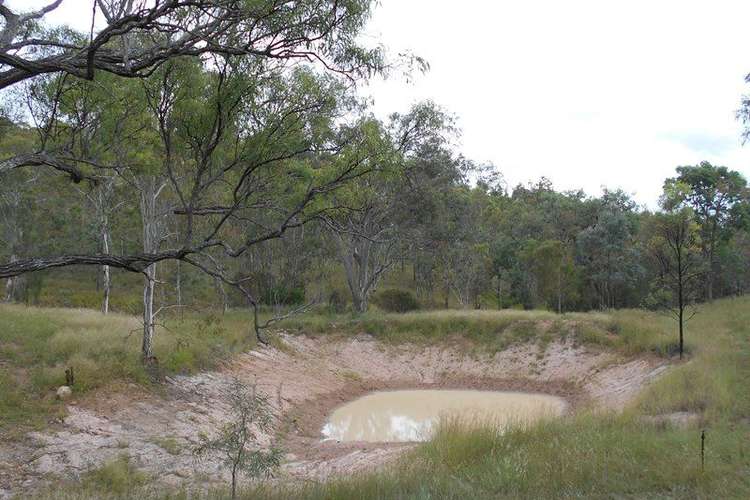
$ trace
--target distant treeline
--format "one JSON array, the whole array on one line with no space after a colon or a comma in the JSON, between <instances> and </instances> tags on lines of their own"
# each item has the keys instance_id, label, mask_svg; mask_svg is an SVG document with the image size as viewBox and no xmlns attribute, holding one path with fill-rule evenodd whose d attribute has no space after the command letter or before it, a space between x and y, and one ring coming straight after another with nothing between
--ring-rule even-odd
<instances>
[{"instance_id":1,"label":"distant treeline","mask_svg":"<svg viewBox=\"0 0 750 500\"><path fill-rule=\"evenodd\" d=\"M657 218L664 213L689 210L692 252L700 257L702 279L693 299L702 300L746 293L750 284L750 234L748 226L748 188L741 174L705 163L678 168L675 177L665 180L660 212L646 211L622 190L605 190L600 197L587 196L583 191L556 191L548 179L507 189L495 168L479 166L452 152L449 139L436 133L407 156L399 156L398 163L351 180L332 195L331 208L298 227L289 227L281 237L254 245L238 257L221 261L226 274L240 279L261 304L277 307L317 303L337 312L367 310L371 298L385 308L399 310L412 307L515 308L575 311L655 305L664 271L656 251L663 242ZM105 237L107 248L112 254L129 254L143 248L143 201L133 197L127 183L113 177L108 185L75 183L51 173L17 171L6 175L0 209L3 243L0 252L3 261L73 252L82 254L102 252ZM5 300L52 305L98 307L104 294L103 273L92 266L27 274L6 281ZM160 263L155 296L157 306L244 307L247 298L226 283L178 260ZM137 313L142 304L142 281L136 273L112 273L111 300L112 308ZM2 147L30 140L32 129L5 122ZM180 224L169 203L162 200L159 228L165 241L172 237L169 228ZM449 118L432 104L417 106L411 114L427 113L438 122L441 134L452 127ZM258 221L233 220L233 230L252 234ZM103 232L102 214L106 214L106 228Z\"/></svg>"},{"instance_id":2,"label":"distant treeline","mask_svg":"<svg viewBox=\"0 0 750 500\"><path fill-rule=\"evenodd\" d=\"M458 154L456 118L429 101L383 120L374 117L368 100L357 94L352 83L396 71L408 74L429 69L428 61L408 52L392 58L383 47L365 45L361 36L376 4L373 0L270 2L230 2L205 0L103 8L103 24L85 33L46 23L59 2L29 13L3 7L6 24L0 42L0 158L0 279L5 281L4 300L100 307L105 315L113 307L143 314L142 358L150 363L158 315L190 305L250 307L256 337L279 316L262 323L260 309L268 305L284 315L317 303L334 311L364 313L373 301L381 308L400 312L417 307L544 308L560 311L637 306L669 308L682 322L692 302L744 292L748 285L747 182L736 172L706 164L678 168L675 177L666 180L659 213L644 212L622 191L608 191L596 199L579 192L556 192L546 179L508 190L496 168L476 163ZM748 128L750 100L744 98L738 116Z\"/></svg>"}]
</instances>

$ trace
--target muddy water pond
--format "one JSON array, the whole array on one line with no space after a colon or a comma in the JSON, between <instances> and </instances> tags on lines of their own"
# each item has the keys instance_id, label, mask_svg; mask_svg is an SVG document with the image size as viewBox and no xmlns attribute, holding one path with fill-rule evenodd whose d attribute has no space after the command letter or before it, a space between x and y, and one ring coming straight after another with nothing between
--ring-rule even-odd
<instances>
[{"instance_id":1,"label":"muddy water pond","mask_svg":"<svg viewBox=\"0 0 750 500\"><path fill-rule=\"evenodd\" d=\"M442 417L455 417L472 421L484 421L502 427L514 422L532 422L541 418L561 415L567 407L565 400L555 396L533 393L467 390L398 390L372 393L341 406L332 413L322 430L323 438L340 441L394 442L427 441Z\"/></svg>"}]
</instances>

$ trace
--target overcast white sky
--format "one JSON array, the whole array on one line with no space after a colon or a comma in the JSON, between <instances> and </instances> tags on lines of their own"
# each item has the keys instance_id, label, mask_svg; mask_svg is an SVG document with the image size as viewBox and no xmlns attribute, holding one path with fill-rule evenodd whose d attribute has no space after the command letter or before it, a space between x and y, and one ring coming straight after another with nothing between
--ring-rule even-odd
<instances>
[{"instance_id":1,"label":"overcast white sky","mask_svg":"<svg viewBox=\"0 0 750 500\"><path fill-rule=\"evenodd\" d=\"M418 99L431 98L458 115L463 131L463 150L472 159L495 162L511 185L547 175L559 189L581 188L597 194L601 186L620 187L635 194L638 202L654 205L664 178L673 174L675 166L709 160L750 175L750 144L742 148L735 113L742 94L750 91L742 79L750 70L750 1L625 0L523 0L501 1L383 0L368 31L394 50L411 49L431 62L431 71L410 86L401 81L376 82L369 87L379 112L402 109Z\"/></svg>"},{"instance_id":2,"label":"overcast white sky","mask_svg":"<svg viewBox=\"0 0 750 500\"><path fill-rule=\"evenodd\" d=\"M593 195L604 185L634 193L637 201L654 206L664 178L673 174L675 166L708 160L750 175L750 144L742 148L735 112L742 94L750 91L742 79L750 70L750 3L746 0L565 0L461 0L381 0L367 34L396 53L407 48L428 60L432 70L409 84L398 78L375 82L361 91L373 97L378 115L405 110L414 102L430 98L456 115L463 130L462 151L474 160L494 162L511 185L547 176L561 189L583 188ZM67 22L85 30L90 20L91 0L66 0L51 20ZM9 0L11 6L37 5L41 0Z\"/></svg>"}]
</instances>

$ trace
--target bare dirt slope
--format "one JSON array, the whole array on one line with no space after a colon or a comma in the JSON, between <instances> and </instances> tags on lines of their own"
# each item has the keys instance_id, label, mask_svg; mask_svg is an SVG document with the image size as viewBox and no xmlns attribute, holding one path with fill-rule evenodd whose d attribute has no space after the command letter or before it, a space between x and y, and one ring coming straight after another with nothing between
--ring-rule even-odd
<instances>
[{"instance_id":1,"label":"bare dirt slope","mask_svg":"<svg viewBox=\"0 0 750 500\"><path fill-rule=\"evenodd\" d=\"M386 346L365 336L340 340L281 335L289 349L265 347L240 355L221 371L167 379L162 395L145 391L134 385L111 391L102 391L84 400L72 401L68 406L68 415L54 430L30 434L26 445L0 451L0 496L27 490L54 476L73 477L126 453L137 466L170 484L197 484L226 479L216 459L197 463L190 452L202 433L209 434L229 418L225 394L233 377L255 385L270 396L278 417L277 436L264 436L267 442L276 437L287 452L280 479L320 479L378 466L413 445L405 444L369 444L321 442L320 429L328 413L336 406L368 391L386 388L442 387L529 390L561 395L569 401L571 410L588 405L610 409L622 408L650 380L667 368L665 363L649 358L622 360L612 354L566 343L552 343L543 348L536 345L515 346L492 356L471 355L456 347Z\"/></svg>"}]
</instances>

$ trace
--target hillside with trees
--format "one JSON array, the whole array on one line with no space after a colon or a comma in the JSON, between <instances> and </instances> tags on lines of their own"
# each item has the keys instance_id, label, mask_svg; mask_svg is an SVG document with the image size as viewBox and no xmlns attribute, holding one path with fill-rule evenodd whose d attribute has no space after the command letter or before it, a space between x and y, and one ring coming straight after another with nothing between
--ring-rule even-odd
<instances>
[{"instance_id":1,"label":"hillside with trees","mask_svg":"<svg viewBox=\"0 0 750 500\"><path fill-rule=\"evenodd\" d=\"M0 353L0 451L12 458L0 460L0 495L23 494L24 481L52 499L57 481L79 498L138 497L167 470L181 490L158 487L153 499L188 492L197 483L207 491L231 476L231 495L281 497L342 498L539 498L556 496L706 496L715 490L739 498L748 490L748 397L742 391L748 365L747 294L750 290L750 187L739 165L673 164L674 174L663 180L660 198L647 206L616 184L595 193L559 188L548 178L509 184L502 166L467 156L462 147L461 115L429 99L381 116L360 89L375 78L425 73L429 62L410 52L394 54L369 42L364 30L378 4L370 0L95 0L89 33L51 22L61 0L30 10L0 0ZM381 446L359 464L344 445L329 453L319 434L328 411L369 391L412 388L545 392L564 399L565 413L558 419L505 431L442 421L436 435L422 446ZM685 468L670 466L657 478L642 477L691 449L698 428L709 429L712 466ZM80 433L94 443L97 433L113 438L88 454L72 445ZM325 471L341 465L346 475L366 471L355 480L329 481ZM266 487L262 480L283 466L289 481ZM750 99L745 98L737 115L750 135ZM192 455L209 462L200 472L184 472ZM502 461L515 455L526 468L520 472ZM408 466L378 469L398 455ZM183 435L166 434L173 418ZM597 464L611 459L612 478ZM114 454L132 445L133 455Z\"/></svg>"}]
</instances>

